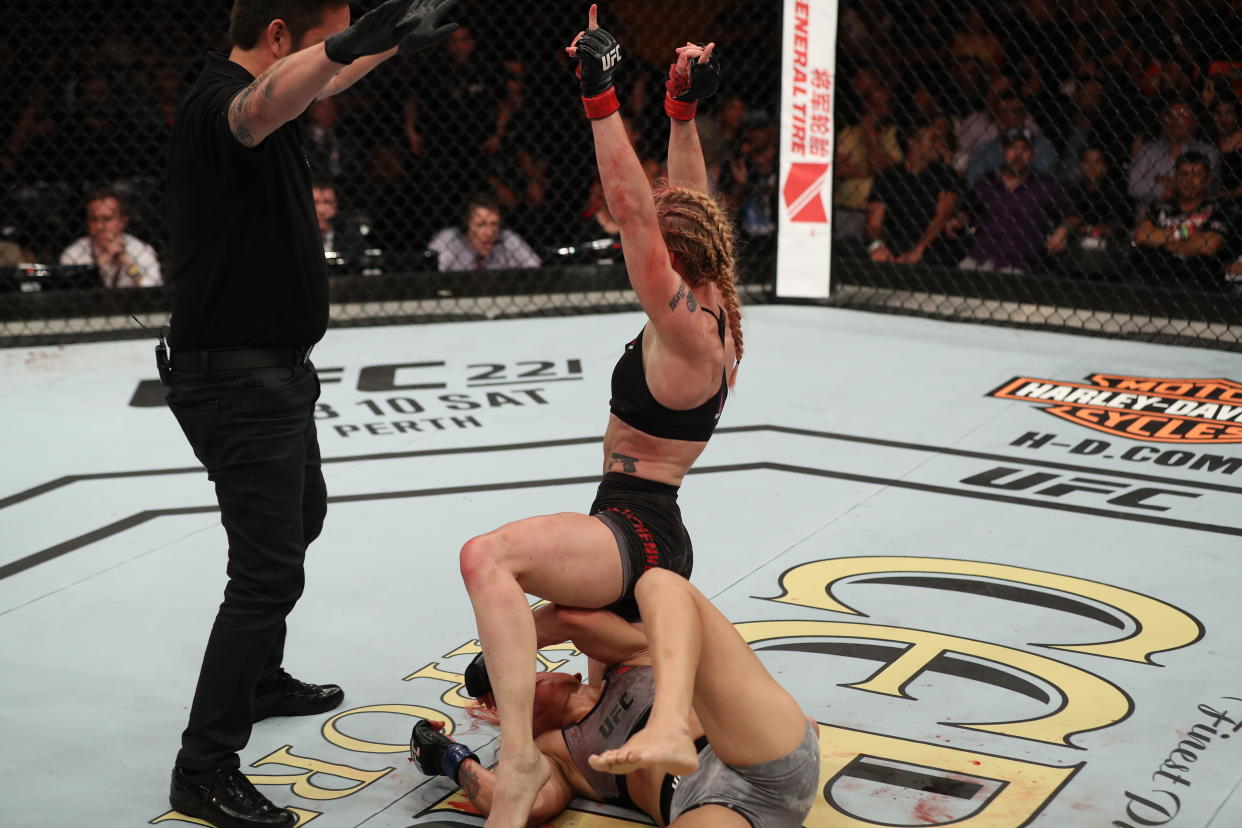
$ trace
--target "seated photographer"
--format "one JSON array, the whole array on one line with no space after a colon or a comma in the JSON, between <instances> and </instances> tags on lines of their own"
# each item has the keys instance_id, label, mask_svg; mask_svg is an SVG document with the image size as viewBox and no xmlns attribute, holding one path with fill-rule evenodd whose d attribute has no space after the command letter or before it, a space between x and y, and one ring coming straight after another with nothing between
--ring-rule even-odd
<instances>
[{"instance_id":1,"label":"seated photographer","mask_svg":"<svg viewBox=\"0 0 1242 828\"><path fill-rule=\"evenodd\" d=\"M525 241L516 233L502 228L499 200L491 193L479 193L468 200L464 214L465 227L448 227L437 232L428 245L428 249L439 255L439 271L455 271L493 269L530 268L540 267L540 259Z\"/></svg>"},{"instance_id":2,"label":"seated photographer","mask_svg":"<svg viewBox=\"0 0 1242 828\"><path fill-rule=\"evenodd\" d=\"M1208 156L1193 151L1182 154L1175 164L1171 197L1157 203L1149 216L1140 223L1133 234L1133 241L1144 254L1139 266L1140 276L1157 283L1196 284L1203 287L1220 287L1223 282L1231 235L1230 221L1220 203L1207 196L1211 168Z\"/></svg>"},{"instance_id":3,"label":"seated photographer","mask_svg":"<svg viewBox=\"0 0 1242 828\"><path fill-rule=\"evenodd\" d=\"M163 281L157 254L152 246L125 232L129 219L125 203L117 193L109 188L99 188L88 197L86 211L88 234L69 245L60 255L59 263L63 265L94 265L98 267L103 286L109 288L151 287L161 285Z\"/></svg>"}]
</instances>

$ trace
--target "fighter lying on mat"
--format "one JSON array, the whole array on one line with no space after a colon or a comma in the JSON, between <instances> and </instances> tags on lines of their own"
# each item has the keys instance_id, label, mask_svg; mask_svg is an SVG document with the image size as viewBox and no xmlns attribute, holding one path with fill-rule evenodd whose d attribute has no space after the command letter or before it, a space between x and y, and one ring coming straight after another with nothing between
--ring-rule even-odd
<instances>
[{"instance_id":1,"label":"fighter lying on mat","mask_svg":"<svg viewBox=\"0 0 1242 828\"><path fill-rule=\"evenodd\" d=\"M526 824L539 825L562 812L574 796L641 810L662 826L740 828L799 828L808 813L819 785L818 728L765 668L727 619L687 580L666 570L653 569L641 576L634 590L646 632L608 611L545 606L537 613L541 637L568 637L583 654L609 665L603 686L583 684L579 676L540 672L536 685L533 730L549 778L538 793ZM412 735L411 750L424 773L445 775L458 782L477 808L489 815L496 778L466 746L452 741L426 720L419 720ZM496 715L485 693L473 715L495 723ZM486 676L471 675L475 689L486 689Z\"/></svg>"}]
</instances>

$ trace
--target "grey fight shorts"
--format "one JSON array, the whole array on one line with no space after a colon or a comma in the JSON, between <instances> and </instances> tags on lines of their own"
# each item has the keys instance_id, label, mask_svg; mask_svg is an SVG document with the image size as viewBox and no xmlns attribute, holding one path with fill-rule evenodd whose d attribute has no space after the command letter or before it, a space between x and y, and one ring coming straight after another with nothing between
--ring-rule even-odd
<instances>
[{"instance_id":1,"label":"grey fight shorts","mask_svg":"<svg viewBox=\"0 0 1242 828\"><path fill-rule=\"evenodd\" d=\"M661 797L661 807L666 825L688 810L707 805L722 805L741 815L755 828L801 828L819 789L820 755L817 732L808 725L806 737L794 751L782 758L750 766L732 767L721 761L708 744L699 751L700 769L693 774L683 777L666 777Z\"/></svg>"}]
</instances>

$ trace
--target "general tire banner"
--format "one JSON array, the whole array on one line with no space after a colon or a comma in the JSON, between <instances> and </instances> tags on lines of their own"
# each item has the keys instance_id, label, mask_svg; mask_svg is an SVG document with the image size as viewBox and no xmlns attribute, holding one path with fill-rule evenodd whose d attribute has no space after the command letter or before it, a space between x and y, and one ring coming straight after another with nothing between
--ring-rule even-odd
<instances>
[{"instance_id":1,"label":"general tire banner","mask_svg":"<svg viewBox=\"0 0 1242 828\"><path fill-rule=\"evenodd\" d=\"M788 298L827 298L829 292L831 195L834 134L832 118L834 87L837 0L784 0L780 126L780 173L776 287L778 296Z\"/></svg>"}]
</instances>

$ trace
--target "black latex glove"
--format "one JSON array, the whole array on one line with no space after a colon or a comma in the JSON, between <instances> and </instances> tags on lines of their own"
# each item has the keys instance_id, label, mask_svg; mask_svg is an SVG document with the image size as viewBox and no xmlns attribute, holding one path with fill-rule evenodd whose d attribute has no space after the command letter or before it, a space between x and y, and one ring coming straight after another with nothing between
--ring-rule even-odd
<instances>
[{"instance_id":1,"label":"black latex glove","mask_svg":"<svg viewBox=\"0 0 1242 828\"><path fill-rule=\"evenodd\" d=\"M360 18L344 31L329 36L324 42L325 54L332 62L347 65L360 57L382 53L398 45L404 36L412 31L417 21L406 24L412 15L412 7L420 5L424 0L388 0Z\"/></svg>"},{"instance_id":2,"label":"black latex glove","mask_svg":"<svg viewBox=\"0 0 1242 828\"><path fill-rule=\"evenodd\" d=\"M402 25L413 24L413 28L400 40L400 51L407 54L437 45L459 27L455 22L440 23L444 16L459 0L415 0Z\"/></svg>"}]
</instances>

